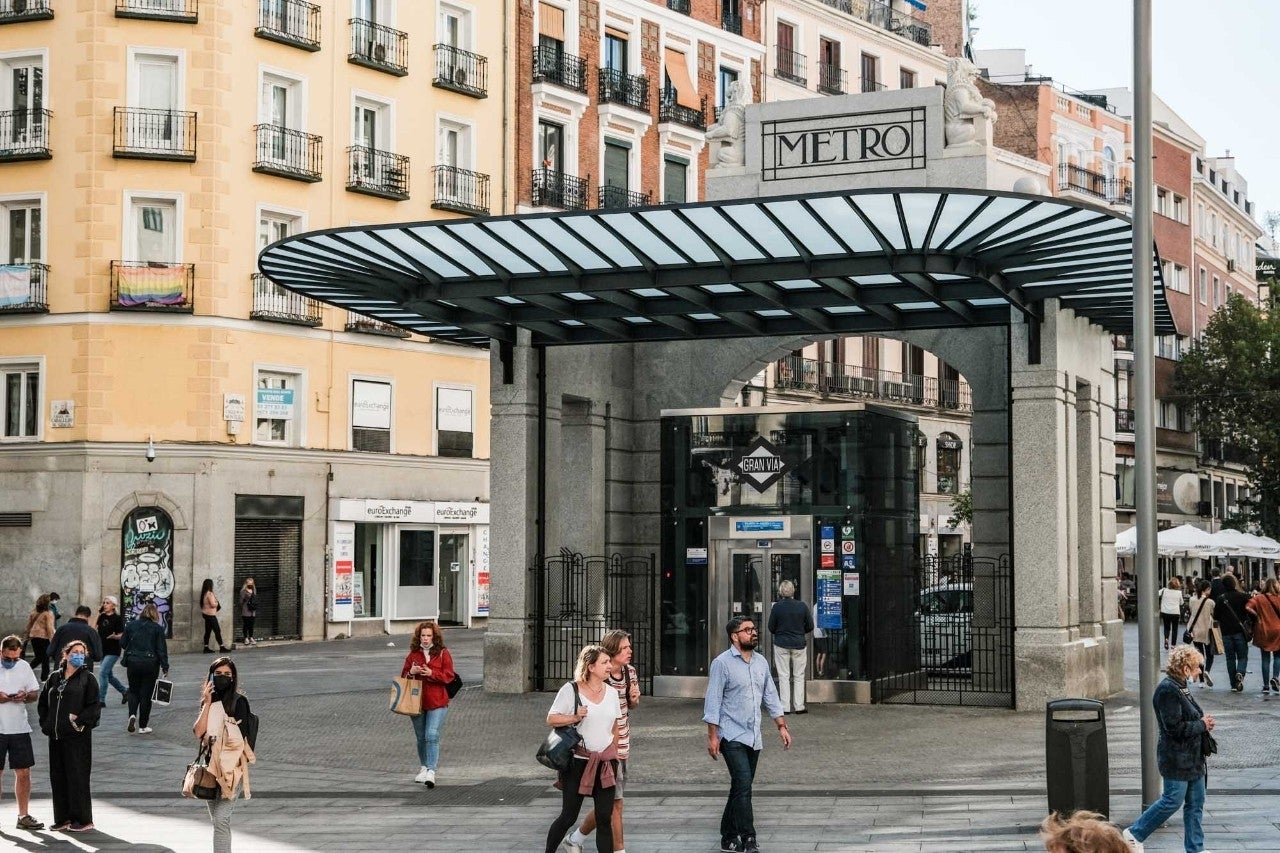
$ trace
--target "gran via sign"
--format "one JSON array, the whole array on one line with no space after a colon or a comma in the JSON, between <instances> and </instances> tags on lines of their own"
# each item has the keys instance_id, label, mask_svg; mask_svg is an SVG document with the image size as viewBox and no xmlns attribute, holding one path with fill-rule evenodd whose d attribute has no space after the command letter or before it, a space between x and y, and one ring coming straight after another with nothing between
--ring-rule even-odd
<instances>
[{"instance_id":1,"label":"gran via sign","mask_svg":"<svg viewBox=\"0 0 1280 853\"><path fill-rule=\"evenodd\" d=\"M764 181L813 178L918 169L926 166L926 107L913 107L891 110L780 120L762 121L762 177Z\"/></svg>"},{"instance_id":2,"label":"gran via sign","mask_svg":"<svg viewBox=\"0 0 1280 853\"><path fill-rule=\"evenodd\" d=\"M776 446L766 439L758 436L730 463L731 469L737 473L741 482L746 483L759 493L763 493L793 467L784 459Z\"/></svg>"}]
</instances>

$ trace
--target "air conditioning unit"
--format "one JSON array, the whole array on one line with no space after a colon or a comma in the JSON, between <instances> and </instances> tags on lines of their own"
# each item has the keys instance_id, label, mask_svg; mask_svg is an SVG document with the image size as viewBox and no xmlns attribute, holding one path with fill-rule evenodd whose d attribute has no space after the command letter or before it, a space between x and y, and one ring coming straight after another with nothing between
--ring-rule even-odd
<instances>
[{"instance_id":1,"label":"air conditioning unit","mask_svg":"<svg viewBox=\"0 0 1280 853\"><path fill-rule=\"evenodd\" d=\"M1236 271L1237 266L1235 260L1229 259L1227 262L1227 271L1232 272Z\"/></svg>"},{"instance_id":2,"label":"air conditioning unit","mask_svg":"<svg viewBox=\"0 0 1280 853\"><path fill-rule=\"evenodd\" d=\"M454 69L452 76L454 84L461 87L467 86L468 76L466 69L460 66Z\"/></svg>"}]
</instances>

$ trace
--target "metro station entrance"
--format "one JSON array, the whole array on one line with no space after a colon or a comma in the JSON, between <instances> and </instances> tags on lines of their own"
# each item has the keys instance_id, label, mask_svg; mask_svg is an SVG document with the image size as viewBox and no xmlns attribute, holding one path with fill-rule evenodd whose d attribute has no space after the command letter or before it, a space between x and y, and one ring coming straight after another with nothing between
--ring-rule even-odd
<instances>
[{"instance_id":1,"label":"metro station entrance","mask_svg":"<svg viewBox=\"0 0 1280 853\"><path fill-rule=\"evenodd\" d=\"M716 535L729 527L731 519L712 519L721 524L712 526L711 574L718 580L711 604L712 612L710 622L713 627L722 626L735 616L744 615L755 619L760 632L758 649L772 661L772 637L768 630L768 615L778 595L778 588L783 581L790 581L795 586L797 598L813 607L811 573L802 569L812 564L809 539L716 539ZM798 530L809 530L812 525L811 519L803 518Z\"/></svg>"}]
</instances>

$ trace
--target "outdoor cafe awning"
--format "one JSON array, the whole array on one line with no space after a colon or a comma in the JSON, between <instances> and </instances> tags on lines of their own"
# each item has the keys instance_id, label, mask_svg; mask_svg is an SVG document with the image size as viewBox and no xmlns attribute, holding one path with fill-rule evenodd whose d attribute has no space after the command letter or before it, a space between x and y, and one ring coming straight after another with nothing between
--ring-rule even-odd
<instances>
[{"instance_id":1,"label":"outdoor cafe awning","mask_svg":"<svg viewBox=\"0 0 1280 853\"><path fill-rule=\"evenodd\" d=\"M1008 324L1012 309L1029 319L1039 318L1048 297L1113 333L1128 334L1133 324L1130 221L1102 208L1041 196L956 189L853 190L785 197L336 228L302 234L271 244L259 255L259 268L270 280L301 294L434 338L475 345L514 340L517 327L531 330L535 344L567 344L765 336L872 334L880 331ZM1156 334L1175 332L1154 254Z\"/></svg>"}]
</instances>

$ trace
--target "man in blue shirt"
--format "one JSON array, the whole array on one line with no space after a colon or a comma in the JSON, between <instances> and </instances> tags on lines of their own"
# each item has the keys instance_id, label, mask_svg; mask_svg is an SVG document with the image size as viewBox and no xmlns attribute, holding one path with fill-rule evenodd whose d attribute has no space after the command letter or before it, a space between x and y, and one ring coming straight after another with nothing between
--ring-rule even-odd
<instances>
[{"instance_id":1,"label":"man in blue shirt","mask_svg":"<svg viewBox=\"0 0 1280 853\"><path fill-rule=\"evenodd\" d=\"M726 626L731 646L712 662L704 705L704 720L708 727L708 751L713 760L723 753L730 776L731 786L721 823L721 852L726 853L759 853L753 818L751 791L760 752L763 747L761 732L761 703L777 725L784 749L789 749L792 741L785 720L781 702L764 656L753 654L758 642L758 631L752 617L736 616Z\"/></svg>"}]
</instances>

